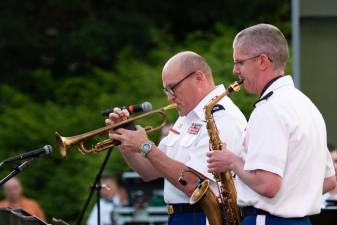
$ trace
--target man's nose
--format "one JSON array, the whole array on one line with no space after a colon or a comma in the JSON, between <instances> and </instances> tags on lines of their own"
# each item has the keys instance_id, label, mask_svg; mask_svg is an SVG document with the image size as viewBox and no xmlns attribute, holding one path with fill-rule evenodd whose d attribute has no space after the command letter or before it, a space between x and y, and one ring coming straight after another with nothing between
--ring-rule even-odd
<instances>
[{"instance_id":1,"label":"man's nose","mask_svg":"<svg viewBox=\"0 0 337 225\"><path fill-rule=\"evenodd\" d=\"M233 70L234 71L232 71L234 75L239 75L240 71L239 68L235 65L234 64Z\"/></svg>"},{"instance_id":2,"label":"man's nose","mask_svg":"<svg viewBox=\"0 0 337 225\"><path fill-rule=\"evenodd\" d=\"M167 95L168 101L174 101L176 98L176 96L174 95L169 94Z\"/></svg>"}]
</instances>

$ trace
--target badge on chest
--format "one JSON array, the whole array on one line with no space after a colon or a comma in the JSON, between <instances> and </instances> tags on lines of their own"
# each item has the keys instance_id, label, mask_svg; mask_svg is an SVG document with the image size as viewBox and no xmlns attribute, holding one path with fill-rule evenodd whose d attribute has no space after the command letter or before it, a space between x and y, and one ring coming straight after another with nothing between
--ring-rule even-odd
<instances>
[{"instance_id":1,"label":"badge on chest","mask_svg":"<svg viewBox=\"0 0 337 225\"><path fill-rule=\"evenodd\" d=\"M200 123L192 123L192 124L188 129L187 133L196 135L197 134L198 134L202 126L202 124Z\"/></svg>"}]
</instances>

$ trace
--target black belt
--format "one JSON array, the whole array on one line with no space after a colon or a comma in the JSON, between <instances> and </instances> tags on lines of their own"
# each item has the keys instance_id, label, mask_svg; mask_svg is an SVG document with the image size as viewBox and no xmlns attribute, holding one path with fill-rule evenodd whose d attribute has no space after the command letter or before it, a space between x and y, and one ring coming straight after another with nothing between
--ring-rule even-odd
<instances>
[{"instance_id":1,"label":"black belt","mask_svg":"<svg viewBox=\"0 0 337 225\"><path fill-rule=\"evenodd\" d=\"M202 208L197 204L191 205L187 203L180 203L178 204L169 204L166 206L168 215L171 215L177 213L187 213L198 212L202 212Z\"/></svg>"},{"instance_id":2,"label":"black belt","mask_svg":"<svg viewBox=\"0 0 337 225\"><path fill-rule=\"evenodd\" d=\"M264 210L256 208L252 206L245 206L247 207L242 207L241 209L243 217L255 215L270 215L270 213Z\"/></svg>"}]
</instances>

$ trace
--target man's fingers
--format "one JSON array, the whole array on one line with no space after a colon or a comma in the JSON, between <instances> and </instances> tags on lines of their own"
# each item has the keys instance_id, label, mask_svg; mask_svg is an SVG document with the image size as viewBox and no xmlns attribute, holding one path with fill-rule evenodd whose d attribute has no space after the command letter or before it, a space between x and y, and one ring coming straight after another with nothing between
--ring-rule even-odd
<instances>
[{"instance_id":1,"label":"man's fingers","mask_svg":"<svg viewBox=\"0 0 337 225\"><path fill-rule=\"evenodd\" d=\"M109 119L105 119L105 123L106 125L110 125L114 123Z\"/></svg>"},{"instance_id":2,"label":"man's fingers","mask_svg":"<svg viewBox=\"0 0 337 225\"><path fill-rule=\"evenodd\" d=\"M210 151L208 152L207 153L207 157L209 157L209 158L213 156L214 151Z\"/></svg>"},{"instance_id":3,"label":"man's fingers","mask_svg":"<svg viewBox=\"0 0 337 225\"><path fill-rule=\"evenodd\" d=\"M114 122L115 122L119 121L124 120L129 116L129 112L125 109L122 110L122 109L115 107L117 108L114 108L112 113L109 114L109 119L113 121Z\"/></svg>"},{"instance_id":4,"label":"man's fingers","mask_svg":"<svg viewBox=\"0 0 337 225\"><path fill-rule=\"evenodd\" d=\"M208 165L208 171L209 173L218 172L222 172L220 168L219 168L215 165Z\"/></svg>"},{"instance_id":5,"label":"man's fingers","mask_svg":"<svg viewBox=\"0 0 337 225\"><path fill-rule=\"evenodd\" d=\"M127 133L129 130L123 128L119 128L114 131L122 135Z\"/></svg>"},{"instance_id":6,"label":"man's fingers","mask_svg":"<svg viewBox=\"0 0 337 225\"><path fill-rule=\"evenodd\" d=\"M218 152L214 151L211 151L207 153L208 160L206 161L209 162L215 162L217 160L218 156L217 157Z\"/></svg>"},{"instance_id":7,"label":"man's fingers","mask_svg":"<svg viewBox=\"0 0 337 225\"><path fill-rule=\"evenodd\" d=\"M208 172L210 173L217 172L215 167L208 167Z\"/></svg>"},{"instance_id":8,"label":"man's fingers","mask_svg":"<svg viewBox=\"0 0 337 225\"><path fill-rule=\"evenodd\" d=\"M116 108L118 109L114 110L115 115L116 114L121 118L125 117L123 112L120 108Z\"/></svg>"},{"instance_id":9,"label":"man's fingers","mask_svg":"<svg viewBox=\"0 0 337 225\"><path fill-rule=\"evenodd\" d=\"M214 167L212 168L216 167L216 162L211 162L207 164L208 169L209 168L211 168Z\"/></svg>"},{"instance_id":10,"label":"man's fingers","mask_svg":"<svg viewBox=\"0 0 337 225\"><path fill-rule=\"evenodd\" d=\"M121 141L122 143L123 137L123 136L115 132L111 132L110 134L109 132L109 138L115 140Z\"/></svg>"},{"instance_id":11,"label":"man's fingers","mask_svg":"<svg viewBox=\"0 0 337 225\"><path fill-rule=\"evenodd\" d=\"M114 113L117 114L121 119L122 117L124 121L127 117L129 117L130 114L128 110L126 109L114 108Z\"/></svg>"},{"instance_id":12,"label":"man's fingers","mask_svg":"<svg viewBox=\"0 0 337 225\"><path fill-rule=\"evenodd\" d=\"M130 115L129 111L127 109L123 109L122 112L124 116L129 117Z\"/></svg>"},{"instance_id":13,"label":"man's fingers","mask_svg":"<svg viewBox=\"0 0 337 225\"><path fill-rule=\"evenodd\" d=\"M142 126L138 125L135 125L137 131L141 130L145 130Z\"/></svg>"},{"instance_id":14,"label":"man's fingers","mask_svg":"<svg viewBox=\"0 0 337 225\"><path fill-rule=\"evenodd\" d=\"M118 114L114 113L110 113L109 115L109 119L114 122L115 122L119 120L120 120L120 118Z\"/></svg>"}]
</instances>

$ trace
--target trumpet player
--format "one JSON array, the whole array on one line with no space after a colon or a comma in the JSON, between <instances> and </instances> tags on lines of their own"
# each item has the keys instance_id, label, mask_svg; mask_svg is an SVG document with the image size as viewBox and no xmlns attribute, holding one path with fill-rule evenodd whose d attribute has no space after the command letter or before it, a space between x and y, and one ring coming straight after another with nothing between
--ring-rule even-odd
<instances>
[{"instance_id":1,"label":"trumpet player","mask_svg":"<svg viewBox=\"0 0 337 225\"><path fill-rule=\"evenodd\" d=\"M214 178L207 170L206 155L209 150L209 139L204 121L203 107L214 97L225 90L224 85L215 86L210 67L200 55L190 51L184 51L175 55L168 60L162 70L162 79L164 90L169 101L177 104L177 109L179 117L166 137L157 146L149 140L143 127L136 126L136 131L118 129L109 133L109 139L121 141L120 150L128 165L140 174L144 181L149 181L161 177L165 177L164 192L164 198L167 205L169 217L168 225L205 225L206 217L199 205L189 205L189 198L195 189L196 182L199 178L193 173L184 173L185 186L178 182L183 171L193 170L197 172L200 176L211 180L211 187L215 187ZM233 149L239 148L246 123L246 119L239 109L229 98L225 97L220 101L218 106L214 111L215 119L220 131L220 135L227 144ZM106 121L108 125L116 123L129 116L127 111L116 108Z\"/></svg>"},{"instance_id":2,"label":"trumpet player","mask_svg":"<svg viewBox=\"0 0 337 225\"><path fill-rule=\"evenodd\" d=\"M269 225L273 224L292 225L310 225L308 215L320 213L320 199L322 194L334 188L336 184L336 179L331 158L327 149L327 142L326 129L323 117L314 104L301 92L295 87L291 76L285 74L285 68L288 58L288 44L282 32L273 25L265 24L259 24L243 30L236 35L233 44L233 54L234 64L233 73L243 79L246 90L260 96L250 117L245 134L242 151L239 156L233 154L229 151L214 151L209 153L208 167L210 172L234 171L239 179L236 184L238 201L238 205L242 207L243 219L243 225ZM226 150L231 150L228 144Z\"/></svg>"}]
</instances>

